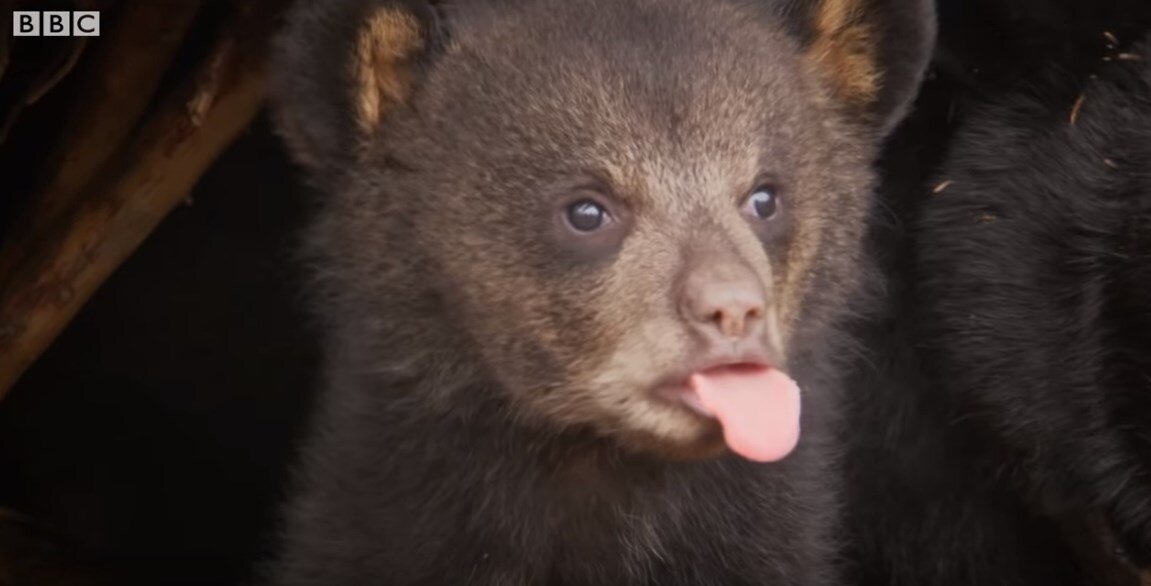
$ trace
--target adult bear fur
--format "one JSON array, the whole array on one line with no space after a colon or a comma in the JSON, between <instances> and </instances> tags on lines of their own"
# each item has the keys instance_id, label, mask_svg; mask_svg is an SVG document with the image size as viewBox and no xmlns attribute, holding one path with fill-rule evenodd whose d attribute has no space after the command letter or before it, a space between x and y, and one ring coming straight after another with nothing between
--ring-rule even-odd
<instances>
[{"instance_id":1,"label":"adult bear fur","mask_svg":"<svg viewBox=\"0 0 1151 586\"><path fill-rule=\"evenodd\" d=\"M1102 512L1127 552L1143 566L1151 561L1151 350L1151 124L1151 52L1142 44L1115 48L1113 57L1086 80L1055 68L1021 82L1016 90L988 102L964 123L936 180L950 182L946 190L926 202L917 229L918 310L928 350L944 390L966 405L965 410L1012 450L1004 454L1027 480L1019 489L1032 497L1036 509L1058 514L1071 510Z\"/></svg>"},{"instance_id":2,"label":"adult bear fur","mask_svg":"<svg viewBox=\"0 0 1151 586\"><path fill-rule=\"evenodd\" d=\"M870 167L881 139L906 111L929 55L934 29L930 2L882 1L501 0L417 1L319 0L299 3L280 38L273 66L275 111L282 135L325 198L306 244L317 314L325 327L327 385L286 514L283 547L267 573L280 586L376 584L836 584L837 452L832 442L842 358L851 349L844 323L867 308L862 240L872 187ZM635 381L688 356L679 337L647 334L668 331L667 298L701 258L729 262L734 249L755 259L748 270L771 277L771 310L780 316L776 359L804 388L803 435L797 450L782 462L762 466L726 454L704 458L662 449L697 426L638 395ZM553 243L553 228L524 220L555 186L541 179L589 158L616 188L638 179L635 209L662 212L628 233L619 252L589 260ZM758 239L738 215L738 200L717 199L716 175L740 167L767 142L773 171L791 176L785 231ZM589 393L587 376L606 371L621 380ZM618 400L610 410L596 402L606 395Z\"/></svg>"},{"instance_id":3,"label":"adult bear fur","mask_svg":"<svg viewBox=\"0 0 1151 586\"><path fill-rule=\"evenodd\" d=\"M935 188L943 183L937 171L952 137L945 129L954 109L956 82L939 74L926 85L913 117L895 134L880 166L885 175L868 243L884 277L886 295L874 318L863 321L856 336L867 350L851 376L852 387L841 432L849 449L845 461L848 477L846 513L852 582L864 586L968 585L973 584L1011 586L1022 584L1071 586L1136 585L1131 571L1118 562L1092 520L1076 510L1059 515L1037 509L1027 491L1022 491L1016 453L983 426L966 399L943 392L944 381L924 354L924 330L915 309L919 303L917 285L924 278L915 262L919 217Z\"/></svg>"},{"instance_id":4,"label":"adult bear fur","mask_svg":"<svg viewBox=\"0 0 1151 586\"><path fill-rule=\"evenodd\" d=\"M848 443L850 556L860 584L883 586L995 584L1093 585L1139 583L1107 528L1109 523L1128 533L1127 547L1141 547L1117 519L1139 520L1140 514L1115 508L1144 492L1142 431L1147 368L1146 298L1131 297L1147 287L1147 54L1138 44L1151 21L1151 5L1141 1L999 0L943 1L936 63L912 118L896 135L881 167L886 175L870 241L888 284L883 318L870 321L860 335L870 352L853 376L863 390L851 395L844 434ZM1132 466L1118 473L1098 473L1119 460Z\"/></svg>"}]
</instances>

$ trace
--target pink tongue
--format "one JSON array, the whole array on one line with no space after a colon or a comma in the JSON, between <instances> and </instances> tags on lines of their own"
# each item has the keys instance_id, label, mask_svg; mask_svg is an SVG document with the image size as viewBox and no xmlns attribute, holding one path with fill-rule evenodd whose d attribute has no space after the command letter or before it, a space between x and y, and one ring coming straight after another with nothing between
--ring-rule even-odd
<instances>
[{"instance_id":1,"label":"pink tongue","mask_svg":"<svg viewBox=\"0 0 1151 586\"><path fill-rule=\"evenodd\" d=\"M723 428L726 443L732 451L750 460L762 462L773 462L783 459L795 448L799 437L800 402L798 385L778 369L762 367L738 367L718 369L692 375L689 383L704 406L718 418Z\"/></svg>"}]
</instances>

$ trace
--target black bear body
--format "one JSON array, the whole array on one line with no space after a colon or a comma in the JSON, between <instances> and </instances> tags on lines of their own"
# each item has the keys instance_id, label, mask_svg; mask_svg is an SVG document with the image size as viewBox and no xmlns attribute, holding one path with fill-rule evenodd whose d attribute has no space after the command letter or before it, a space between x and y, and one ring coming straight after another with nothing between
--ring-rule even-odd
<instances>
[{"instance_id":1,"label":"black bear body","mask_svg":"<svg viewBox=\"0 0 1151 586\"><path fill-rule=\"evenodd\" d=\"M1025 79L1015 91L974 111L959 131L936 180L948 187L926 202L917 229L918 312L931 358L942 385L1011 450L1011 458L1026 478L1025 487L1054 507L1073 506L1102 513L1130 553L1151 562L1151 430L1151 159L1151 52L1141 42L1122 49L1090 79L1076 79L1057 67Z\"/></svg>"},{"instance_id":2,"label":"black bear body","mask_svg":"<svg viewBox=\"0 0 1151 586\"><path fill-rule=\"evenodd\" d=\"M915 117L897 135L885 164L887 179L872 241L888 277L887 319L873 323L863 335L871 349L858 374L868 390L851 395L845 437L850 442L848 511L854 563L864 585L1138 584L1134 567L1147 566L1149 490L1147 441L1151 390L1151 297L1147 290L1151 259L1151 65L1145 40L1151 5L1121 0L1090 3L1041 0L1033 2L941 2L941 40L932 82L927 83Z\"/></svg>"}]
</instances>

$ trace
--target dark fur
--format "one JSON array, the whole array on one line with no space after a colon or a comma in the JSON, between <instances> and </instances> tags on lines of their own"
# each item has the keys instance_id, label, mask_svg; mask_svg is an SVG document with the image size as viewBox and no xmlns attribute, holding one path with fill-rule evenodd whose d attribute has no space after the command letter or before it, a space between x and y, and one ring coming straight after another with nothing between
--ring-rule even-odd
<instances>
[{"instance_id":1,"label":"dark fur","mask_svg":"<svg viewBox=\"0 0 1151 586\"><path fill-rule=\"evenodd\" d=\"M939 131L949 112L949 89L937 81L926 85L926 98L918 103L914 122L900 130L884 164L889 176L882 191L884 205L878 209L871 240L887 279L884 311L859 334L868 350L853 377L843 438L851 447L845 460L849 477L847 510L853 582L865 586L970 585L1081 585L1130 584L1130 575L1115 566L1097 532L1081 515L1058 519L1032 510L1013 473L1014 455L982 428L967 402L942 392L940 379L923 356L923 328L913 310L918 298L914 286L922 277L912 262L916 243L913 227L932 188L938 151L947 137Z\"/></svg>"},{"instance_id":2,"label":"dark fur","mask_svg":"<svg viewBox=\"0 0 1151 586\"><path fill-rule=\"evenodd\" d=\"M973 116L959 136L939 179L951 179L952 186L924 206L918 258L923 324L946 389L968 404L970 411L1010 446L1036 497L1058 512L1068 507L1102 511L1140 560L1151 561L1151 340L1151 105L1151 54L1144 48L1127 48L1142 61L1122 61L1102 68L1096 80L1076 79L1061 71L1047 73ZM1083 98L1074 125L1069 120L1079 96Z\"/></svg>"},{"instance_id":3,"label":"dark fur","mask_svg":"<svg viewBox=\"0 0 1151 586\"><path fill-rule=\"evenodd\" d=\"M858 92L838 78L859 73L810 24L817 3L666 0L462 0L451 2L332 0L300 3L281 38L276 63L277 112L284 135L327 198L308 241L319 313L327 326L327 390L288 514L284 548L269 575L282 586L388 584L656 584L664 585L819 584L835 581L832 529L837 518L835 452L829 444L840 374L837 358L849 348L843 320L861 305L865 261L860 247L872 183L870 166L878 141L906 109L934 34L927 2L897 3L914 16L889 27L895 3L867 2L844 26L866 26L882 75L877 93ZM701 459L691 450L715 429L642 396L653 379L677 372L703 352L674 310L675 292L693 272L735 263L758 278L778 319L771 351L805 391L803 437L797 451L779 465L755 465L729 455ZM571 189L569 179L593 169L635 216L621 248L605 258L570 251L548 221L553 198ZM765 164L789 192L781 232L761 241L738 214L738 198ZM364 25L370 21L402 37L418 22L419 39L362 62ZM385 80L392 98L366 100L380 71L400 71L403 84ZM819 59L809 57L812 46L832 48Z\"/></svg>"},{"instance_id":4,"label":"dark fur","mask_svg":"<svg viewBox=\"0 0 1151 586\"><path fill-rule=\"evenodd\" d=\"M886 165L884 220L874 235L890 280L889 317L864 332L873 345L874 361L861 367L862 393L852 402L849 515L860 583L871 585L1091 585L1139 583L1116 553L1110 526L1138 560L1147 558L1149 499L1147 436L1151 388L1151 295L1147 295L1151 263L1151 70L1146 49L1138 47L1132 34L1149 16L1147 4L1115 1L1081 3L1073 13L1066 2L1029 2L945 2L938 78L927 86L917 119L903 129ZM1119 37L1121 45L1108 49L1104 29ZM1142 61L1116 59L1119 52L1139 55ZM1083 100L1072 125L1072 111L1080 94Z\"/></svg>"}]
</instances>

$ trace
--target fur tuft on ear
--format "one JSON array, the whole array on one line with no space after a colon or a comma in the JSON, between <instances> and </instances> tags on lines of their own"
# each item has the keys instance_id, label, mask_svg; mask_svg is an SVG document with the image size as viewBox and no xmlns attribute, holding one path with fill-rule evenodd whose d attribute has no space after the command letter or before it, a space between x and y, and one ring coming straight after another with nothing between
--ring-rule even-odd
<instances>
[{"instance_id":1,"label":"fur tuft on ear","mask_svg":"<svg viewBox=\"0 0 1151 586\"><path fill-rule=\"evenodd\" d=\"M932 54L936 35L935 9L933 0L791 0L790 13L799 19L797 28L805 42L806 57L829 86L835 98L853 115L859 116L885 136L901 121L914 98Z\"/></svg>"},{"instance_id":2,"label":"fur tuft on ear","mask_svg":"<svg viewBox=\"0 0 1151 586\"><path fill-rule=\"evenodd\" d=\"M298 0L288 15L286 25L274 42L271 105L277 128L294 158L315 176L324 177L353 156L378 127L386 114L409 99L421 63L441 44L435 7L430 0Z\"/></svg>"}]
</instances>

